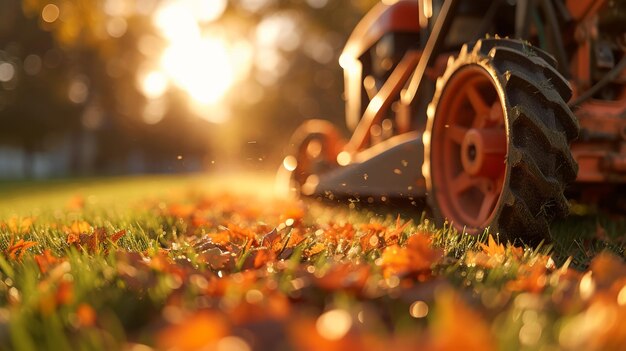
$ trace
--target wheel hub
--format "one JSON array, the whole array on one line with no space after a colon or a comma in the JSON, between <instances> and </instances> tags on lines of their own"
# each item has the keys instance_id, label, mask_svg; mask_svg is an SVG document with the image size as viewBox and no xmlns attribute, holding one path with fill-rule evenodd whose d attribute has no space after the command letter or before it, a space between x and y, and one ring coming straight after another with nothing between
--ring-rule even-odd
<instances>
[{"instance_id":1,"label":"wheel hub","mask_svg":"<svg viewBox=\"0 0 626 351\"><path fill-rule=\"evenodd\" d=\"M503 150L506 150L506 135L503 129L478 129L474 128L468 130L463 139L461 146L461 159L464 171L473 176L490 176L497 175L502 170L502 164L497 160L502 160L504 156Z\"/></svg>"}]
</instances>

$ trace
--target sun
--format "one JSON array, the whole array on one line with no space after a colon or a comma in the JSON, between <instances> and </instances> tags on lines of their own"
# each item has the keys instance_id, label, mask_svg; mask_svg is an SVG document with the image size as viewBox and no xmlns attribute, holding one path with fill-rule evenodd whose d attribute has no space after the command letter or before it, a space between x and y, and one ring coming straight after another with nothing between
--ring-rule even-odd
<instances>
[{"instance_id":1,"label":"sun","mask_svg":"<svg viewBox=\"0 0 626 351\"><path fill-rule=\"evenodd\" d=\"M215 33L202 30L201 25L219 18L226 8L227 0L171 0L163 2L153 18L153 22L163 38L167 39L167 46L163 51L157 65L157 69L151 78L159 87L153 87L149 84L144 84L143 90L147 97L154 97L154 91L163 92L163 81L153 77L164 77L168 86L172 85L186 92L192 101L192 106L195 111L202 110L206 113L200 113L201 117L216 123L224 122L224 115L218 111L226 95L236 82L241 70L233 56L236 50L227 42L227 38L220 37Z\"/></svg>"},{"instance_id":2,"label":"sun","mask_svg":"<svg viewBox=\"0 0 626 351\"><path fill-rule=\"evenodd\" d=\"M197 41L173 42L164 52L160 63L163 70L169 76L173 83L184 90L197 102L203 104L217 104L233 84L235 75L229 56L229 50L224 42L218 39L204 37Z\"/></svg>"}]
</instances>

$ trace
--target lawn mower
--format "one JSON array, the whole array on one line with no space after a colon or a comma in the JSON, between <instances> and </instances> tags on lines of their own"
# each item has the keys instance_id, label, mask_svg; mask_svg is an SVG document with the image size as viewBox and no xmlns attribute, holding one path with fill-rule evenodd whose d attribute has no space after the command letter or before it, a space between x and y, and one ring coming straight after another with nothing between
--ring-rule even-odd
<instances>
[{"instance_id":1,"label":"lawn mower","mask_svg":"<svg viewBox=\"0 0 626 351\"><path fill-rule=\"evenodd\" d=\"M488 230L506 239L533 242L550 238L550 223L569 214L569 197L596 202L605 197L620 197L615 193L626 181L626 0L401 0L378 3L356 26L339 59L345 77L346 127L353 133L347 140L335 125L325 120L308 120L294 132L279 174L301 196L320 198L351 198L363 202L383 201L394 198L426 200L438 224L446 222L464 233L475 234Z\"/></svg>"}]
</instances>

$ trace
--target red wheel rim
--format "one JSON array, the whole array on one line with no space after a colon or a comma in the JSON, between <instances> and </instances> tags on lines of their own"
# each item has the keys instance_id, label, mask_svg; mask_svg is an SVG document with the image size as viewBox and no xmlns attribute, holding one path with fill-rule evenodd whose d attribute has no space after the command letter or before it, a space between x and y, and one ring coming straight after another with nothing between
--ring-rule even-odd
<instances>
[{"instance_id":1,"label":"red wheel rim","mask_svg":"<svg viewBox=\"0 0 626 351\"><path fill-rule=\"evenodd\" d=\"M450 78L441 95L433 123L431 142L431 175L437 203L442 216L453 222L456 226L465 227L466 231L473 234L486 227L493 218L503 188L506 172L507 137L504 113L495 84L487 71L476 65L468 65L458 71Z\"/></svg>"}]
</instances>

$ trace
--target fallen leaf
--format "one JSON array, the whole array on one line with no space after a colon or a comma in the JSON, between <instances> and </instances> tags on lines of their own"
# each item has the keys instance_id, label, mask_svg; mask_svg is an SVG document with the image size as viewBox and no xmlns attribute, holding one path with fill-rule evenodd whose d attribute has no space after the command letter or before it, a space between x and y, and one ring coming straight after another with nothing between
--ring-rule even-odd
<instances>
[{"instance_id":1,"label":"fallen leaf","mask_svg":"<svg viewBox=\"0 0 626 351\"><path fill-rule=\"evenodd\" d=\"M85 303L81 303L77 308L76 312L76 316L78 320L79 325L83 326L88 327L94 326L96 321L96 311L89 305Z\"/></svg>"},{"instance_id":2,"label":"fallen leaf","mask_svg":"<svg viewBox=\"0 0 626 351\"><path fill-rule=\"evenodd\" d=\"M242 269L246 270L249 269L257 269L263 266L268 263L276 260L276 255L274 251L270 249L264 248L255 248L251 249L242 266Z\"/></svg>"},{"instance_id":3,"label":"fallen leaf","mask_svg":"<svg viewBox=\"0 0 626 351\"><path fill-rule=\"evenodd\" d=\"M481 248L482 248L484 253L491 257L497 257L504 256L505 252L505 250L504 246L500 243L500 244L496 243L496 242L491 234L489 234L488 241L488 245L486 245L482 243L480 243Z\"/></svg>"},{"instance_id":4,"label":"fallen leaf","mask_svg":"<svg viewBox=\"0 0 626 351\"><path fill-rule=\"evenodd\" d=\"M75 195L70 198L67 204L68 209L72 210L77 211L84 209L85 205L85 200L84 196L80 195Z\"/></svg>"},{"instance_id":5,"label":"fallen leaf","mask_svg":"<svg viewBox=\"0 0 626 351\"><path fill-rule=\"evenodd\" d=\"M475 350L487 351L496 350L496 340L489 327L481 315L472 309L463 301L459 295L451 291L444 291L439 293L435 301L433 321L431 331L430 349L440 351Z\"/></svg>"},{"instance_id":6,"label":"fallen leaf","mask_svg":"<svg viewBox=\"0 0 626 351\"><path fill-rule=\"evenodd\" d=\"M46 274L51 267L62 261L62 260L54 256L49 249L45 249L42 254L35 256L35 260L38 266L41 273Z\"/></svg>"},{"instance_id":7,"label":"fallen leaf","mask_svg":"<svg viewBox=\"0 0 626 351\"><path fill-rule=\"evenodd\" d=\"M9 231L13 234L23 234L28 232L32 226L34 219L33 217L29 217L19 218L14 216L9 219L6 225L2 225L8 227Z\"/></svg>"},{"instance_id":8,"label":"fallen leaf","mask_svg":"<svg viewBox=\"0 0 626 351\"><path fill-rule=\"evenodd\" d=\"M333 266L321 276L315 279L316 284L323 289L330 291L339 291L339 290L352 292L358 294L362 292L371 274L371 267L368 265L361 265L349 263L338 263Z\"/></svg>"},{"instance_id":9,"label":"fallen leaf","mask_svg":"<svg viewBox=\"0 0 626 351\"><path fill-rule=\"evenodd\" d=\"M20 260L28 248L32 247L38 244L37 242L33 241L26 241L21 239L14 243L14 238L12 238L7 249L5 251L6 255L13 260Z\"/></svg>"},{"instance_id":10,"label":"fallen leaf","mask_svg":"<svg viewBox=\"0 0 626 351\"><path fill-rule=\"evenodd\" d=\"M158 348L164 350L171 350L192 351L204 349L212 349L219 340L228 335L230 329L223 316L209 311L200 311L182 319L180 323L170 325L161 330L156 332L156 343Z\"/></svg>"},{"instance_id":11,"label":"fallen leaf","mask_svg":"<svg viewBox=\"0 0 626 351\"><path fill-rule=\"evenodd\" d=\"M422 233L418 233L409 237L405 248L395 244L384 249L382 256L382 266L385 277L393 275L422 274L430 275L432 266L440 261L443 257L443 251L439 249L435 249L431 247L431 237Z\"/></svg>"},{"instance_id":12,"label":"fallen leaf","mask_svg":"<svg viewBox=\"0 0 626 351\"><path fill-rule=\"evenodd\" d=\"M626 277L626 263L624 263L623 259L607 251L603 251L593 258L590 265L590 270L593 274L592 275L594 282L597 286L597 287L602 289L607 288L613 284L614 282Z\"/></svg>"},{"instance_id":13,"label":"fallen leaf","mask_svg":"<svg viewBox=\"0 0 626 351\"><path fill-rule=\"evenodd\" d=\"M91 232L92 228L91 224L85 221L74 221L69 227L65 226L63 228L64 231L68 236L71 235L77 236L81 234L85 234Z\"/></svg>"},{"instance_id":14,"label":"fallen leaf","mask_svg":"<svg viewBox=\"0 0 626 351\"><path fill-rule=\"evenodd\" d=\"M228 252L223 251L217 247L213 247L213 248L206 250L199 254L197 258L198 262L209 265L212 270L216 270L227 269L232 270L234 267L234 258L232 254Z\"/></svg>"},{"instance_id":15,"label":"fallen leaf","mask_svg":"<svg viewBox=\"0 0 626 351\"><path fill-rule=\"evenodd\" d=\"M95 253L100 251L101 248L104 252L108 252L109 247L109 243L115 244L126 234L126 230L122 230L109 235L105 228L97 228L90 234L85 233L78 235L78 237L72 235L68 236L68 243L74 245L80 249L84 249L91 253Z\"/></svg>"},{"instance_id":16,"label":"fallen leaf","mask_svg":"<svg viewBox=\"0 0 626 351\"><path fill-rule=\"evenodd\" d=\"M402 221L400 215L398 215L396 221L396 225L394 229L394 230L385 233L385 243L388 245L396 244L397 243L400 236L404 231L408 225L412 222L412 220L402 223Z\"/></svg>"}]
</instances>

